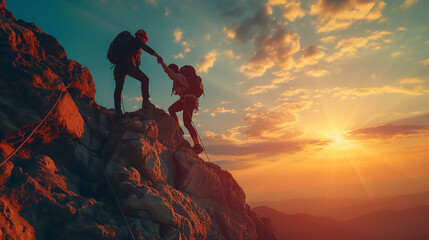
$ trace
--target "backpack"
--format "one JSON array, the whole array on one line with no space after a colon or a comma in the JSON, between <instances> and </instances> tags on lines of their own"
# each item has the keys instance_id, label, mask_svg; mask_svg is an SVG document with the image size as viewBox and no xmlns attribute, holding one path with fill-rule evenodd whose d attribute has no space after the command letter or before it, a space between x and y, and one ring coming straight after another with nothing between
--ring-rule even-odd
<instances>
[{"instance_id":1,"label":"backpack","mask_svg":"<svg viewBox=\"0 0 429 240\"><path fill-rule=\"evenodd\" d=\"M130 44L134 37L131 33L127 31L122 31L124 32L119 33L116 37L111 43L108 50L107 55L108 60L113 64L118 65L116 64L124 63L127 61L130 50Z\"/></svg>"},{"instance_id":2,"label":"backpack","mask_svg":"<svg viewBox=\"0 0 429 240\"><path fill-rule=\"evenodd\" d=\"M185 65L180 69L180 73L182 73L185 77L188 82L190 88L186 89L185 94L192 94L196 96L198 98L202 95L204 94L204 88L202 82L202 78L197 75L196 74L195 70L193 67L189 65Z\"/></svg>"}]
</instances>

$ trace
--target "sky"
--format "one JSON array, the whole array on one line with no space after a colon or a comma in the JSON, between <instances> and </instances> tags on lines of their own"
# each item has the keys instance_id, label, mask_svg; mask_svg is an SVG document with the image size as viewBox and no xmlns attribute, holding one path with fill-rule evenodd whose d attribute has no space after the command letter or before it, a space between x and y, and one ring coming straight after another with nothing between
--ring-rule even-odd
<instances>
[{"instance_id":1,"label":"sky","mask_svg":"<svg viewBox=\"0 0 429 240\"><path fill-rule=\"evenodd\" d=\"M56 37L70 58L79 62L91 72L96 86L96 102L107 108L112 108L114 85L111 66L106 57L109 44L119 32L127 30L133 33L140 28L146 30L149 38L148 44L169 64L193 65L203 80L206 95L200 99L200 109L193 119L208 154L199 155L231 172L246 193L247 201L274 201L295 198L373 198L429 191L429 14L429 1L417 0L208 0L37 0L6 0L7 8L19 19L34 23L45 32ZM141 69L150 79L151 102L165 110L178 99L171 94L172 82L156 62L156 58L143 52ZM127 76L123 93L126 112L138 110L141 104L139 82Z\"/></svg>"}]
</instances>

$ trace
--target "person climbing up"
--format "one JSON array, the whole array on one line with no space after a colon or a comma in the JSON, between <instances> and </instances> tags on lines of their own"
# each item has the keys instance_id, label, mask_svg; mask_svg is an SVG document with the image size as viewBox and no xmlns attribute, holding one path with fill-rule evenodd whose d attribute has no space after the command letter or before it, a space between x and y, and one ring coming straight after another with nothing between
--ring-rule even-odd
<instances>
[{"instance_id":1,"label":"person climbing up","mask_svg":"<svg viewBox=\"0 0 429 240\"><path fill-rule=\"evenodd\" d=\"M148 38L147 32L141 29L136 31L135 36L132 36L130 32L126 31L119 33L110 45L107 56L111 63L115 65L113 73L115 82L114 101L115 111L118 116L122 116L121 103L121 96L126 75L133 77L141 82L141 90L143 99L142 104L142 108L155 107L150 101L149 88L149 79L139 68L141 62L140 57L141 53L141 49L157 58L158 64L163 61L162 59L153 49L146 45Z\"/></svg>"},{"instance_id":2,"label":"person climbing up","mask_svg":"<svg viewBox=\"0 0 429 240\"><path fill-rule=\"evenodd\" d=\"M201 79L200 77L196 75L195 69L191 65L186 65L179 69L176 64L171 64L167 67L165 63L161 61L161 65L171 80L173 80L173 93L180 96L180 99L171 105L168 109L170 116L174 118L178 123L179 121L176 113L183 110L183 121L185 126L188 130L191 136L194 143L193 150L197 154L201 153L203 149L199 141L196 130L192 124L192 118L193 112L198 110L198 106L199 104L198 99L204 92Z\"/></svg>"}]
</instances>

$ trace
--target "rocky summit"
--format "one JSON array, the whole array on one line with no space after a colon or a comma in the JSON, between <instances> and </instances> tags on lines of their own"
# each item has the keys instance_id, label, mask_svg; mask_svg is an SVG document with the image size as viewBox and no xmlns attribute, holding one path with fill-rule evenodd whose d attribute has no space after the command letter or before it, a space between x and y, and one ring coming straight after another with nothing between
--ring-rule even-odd
<instances>
[{"instance_id":1,"label":"rocky summit","mask_svg":"<svg viewBox=\"0 0 429 240\"><path fill-rule=\"evenodd\" d=\"M221 169L218 165L204 161L190 149L190 145L183 137L183 132L175 120L161 109L142 109L115 119L114 111L98 105L95 100L95 87L90 71L77 62L69 59L64 49L54 37L43 32L34 24L14 18L13 14L7 10L5 2L0 0L0 189L0 239L213 239L275 239L269 221L258 217L245 202L245 194L229 172Z\"/></svg>"}]
</instances>

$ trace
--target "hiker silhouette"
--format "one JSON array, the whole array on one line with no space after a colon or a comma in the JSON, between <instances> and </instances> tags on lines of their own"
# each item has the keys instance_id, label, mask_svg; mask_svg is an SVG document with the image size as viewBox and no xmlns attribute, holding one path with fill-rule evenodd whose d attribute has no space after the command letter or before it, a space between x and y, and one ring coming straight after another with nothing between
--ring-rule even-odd
<instances>
[{"instance_id":1,"label":"hiker silhouette","mask_svg":"<svg viewBox=\"0 0 429 240\"><path fill-rule=\"evenodd\" d=\"M126 31L119 33L110 45L107 56L110 61L115 65L113 73L115 82L114 103L116 114L120 116L123 114L121 108L121 99L123 87L126 75L133 77L141 82L141 90L143 99L142 104L142 108L155 106L150 102L149 87L149 79L139 68L141 62L140 57L141 53L141 49L157 58L157 62L161 63L163 60L153 49L146 45L148 38L147 32L141 29L136 31L135 36L132 36L130 32Z\"/></svg>"},{"instance_id":2,"label":"hiker silhouette","mask_svg":"<svg viewBox=\"0 0 429 240\"><path fill-rule=\"evenodd\" d=\"M192 120L193 112L198 110L198 106L199 104L198 99L204 92L202 84L200 77L196 75L195 69L191 65L186 65L179 69L176 64L171 64L167 66L164 62L161 62L161 65L171 80L173 80L173 93L180 96L180 99L171 105L168 109L170 116L174 118L178 122L179 122L178 118L176 114L178 112L183 111L183 121L185 126L188 130L191 136L194 143L193 149L195 153L199 154L204 150L200 144L196 130L192 124Z\"/></svg>"}]
</instances>

